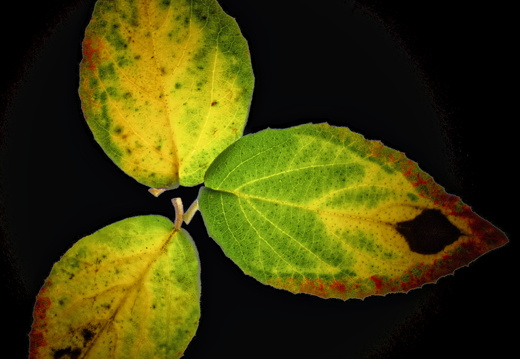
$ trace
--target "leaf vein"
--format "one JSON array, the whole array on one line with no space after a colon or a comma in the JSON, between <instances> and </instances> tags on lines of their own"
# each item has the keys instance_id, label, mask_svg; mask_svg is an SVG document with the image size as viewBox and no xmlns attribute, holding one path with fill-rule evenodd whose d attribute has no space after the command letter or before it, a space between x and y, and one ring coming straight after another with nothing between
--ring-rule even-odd
<instances>
[{"instance_id":1,"label":"leaf vein","mask_svg":"<svg viewBox=\"0 0 520 359\"><path fill-rule=\"evenodd\" d=\"M258 238L259 238L271 249L273 253L292 268L299 274L303 277L305 277L294 265L294 264L285 259L261 234L254 225L249 219L240 202L240 198L239 197L239 202L240 208L244 216L251 227L257 234ZM254 206L253 209L258 212ZM265 276L265 271L264 274Z\"/></svg>"},{"instance_id":2,"label":"leaf vein","mask_svg":"<svg viewBox=\"0 0 520 359\"><path fill-rule=\"evenodd\" d=\"M260 211L248 200L247 201L252 208L265 220L275 228L286 236L295 243L306 251L328 267L333 268L334 270L338 269L336 267L330 264L324 259L311 250L300 241L268 218Z\"/></svg>"}]
</instances>

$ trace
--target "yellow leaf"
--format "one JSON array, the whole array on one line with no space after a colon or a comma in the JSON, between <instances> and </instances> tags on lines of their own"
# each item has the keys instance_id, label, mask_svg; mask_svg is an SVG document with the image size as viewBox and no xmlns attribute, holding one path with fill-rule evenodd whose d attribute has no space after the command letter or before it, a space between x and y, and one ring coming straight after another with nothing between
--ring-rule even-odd
<instances>
[{"instance_id":1,"label":"yellow leaf","mask_svg":"<svg viewBox=\"0 0 520 359\"><path fill-rule=\"evenodd\" d=\"M38 296L34 310L34 320L30 336L31 344L30 358L180 358L196 331L200 315L200 287L198 255L189 234L183 230L176 230L168 219L158 216L142 216L126 219L112 224L77 242L54 266Z\"/></svg>"},{"instance_id":2,"label":"yellow leaf","mask_svg":"<svg viewBox=\"0 0 520 359\"><path fill-rule=\"evenodd\" d=\"M87 28L83 45L83 60L80 66L80 96L84 114L95 138L110 158L124 171L138 181L152 188L171 189L179 185L192 186L201 183L206 169L220 152L241 136L247 118L254 83L248 47L235 21L224 12L215 0L135 0L98 0L92 18Z\"/></svg>"}]
</instances>

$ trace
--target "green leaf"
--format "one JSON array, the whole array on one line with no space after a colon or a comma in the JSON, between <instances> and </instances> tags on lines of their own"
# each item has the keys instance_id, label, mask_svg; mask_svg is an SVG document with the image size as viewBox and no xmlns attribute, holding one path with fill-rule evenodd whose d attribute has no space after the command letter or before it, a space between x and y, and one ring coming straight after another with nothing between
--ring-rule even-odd
<instances>
[{"instance_id":1,"label":"green leaf","mask_svg":"<svg viewBox=\"0 0 520 359\"><path fill-rule=\"evenodd\" d=\"M301 126L280 130L271 129L243 137L220 155L208 170L204 186L199 193L199 206L209 233L235 263L247 274L264 283L297 293L304 292L323 297L358 298L391 292L407 291L438 279L469 263L481 255L506 243L507 239L503 233L471 211L458 197L448 194L405 155L343 128L322 124Z\"/></svg>"},{"instance_id":2,"label":"green leaf","mask_svg":"<svg viewBox=\"0 0 520 359\"><path fill-rule=\"evenodd\" d=\"M154 189L171 189L179 185L192 186L202 183L204 172L218 154L242 135L249 109L254 83L248 46L235 21L224 12L215 0L98 0L86 32L83 44L83 59L80 66L80 96L85 117L96 140L111 159L125 172L140 182Z\"/></svg>"},{"instance_id":3,"label":"green leaf","mask_svg":"<svg viewBox=\"0 0 520 359\"><path fill-rule=\"evenodd\" d=\"M34 320L30 337L31 345L30 358L180 358L196 331L200 315L200 287L198 254L188 233L183 230L177 230L168 219L158 216L142 216L127 219L114 223L80 240L54 265L37 298L34 310Z\"/></svg>"}]
</instances>

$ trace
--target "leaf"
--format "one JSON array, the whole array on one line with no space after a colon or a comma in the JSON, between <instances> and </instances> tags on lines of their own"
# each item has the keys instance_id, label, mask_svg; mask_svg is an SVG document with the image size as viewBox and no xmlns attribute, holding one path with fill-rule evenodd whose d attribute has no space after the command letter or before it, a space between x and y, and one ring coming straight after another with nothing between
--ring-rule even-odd
<instances>
[{"instance_id":1,"label":"leaf","mask_svg":"<svg viewBox=\"0 0 520 359\"><path fill-rule=\"evenodd\" d=\"M38 296L34 310L34 320L30 337L31 345L30 358L180 358L196 331L200 315L200 287L198 254L188 233L183 230L176 230L168 219L158 216L141 216L123 220L110 225L78 241L54 266Z\"/></svg>"},{"instance_id":2,"label":"leaf","mask_svg":"<svg viewBox=\"0 0 520 359\"><path fill-rule=\"evenodd\" d=\"M242 135L250 105L254 81L248 47L234 19L226 15L215 0L98 0L86 32L83 44L83 59L80 66L80 96L85 117L96 140L111 159L125 172L140 182L155 189L172 189L179 185L192 186L202 183L204 172L218 154Z\"/></svg>"},{"instance_id":3,"label":"leaf","mask_svg":"<svg viewBox=\"0 0 520 359\"><path fill-rule=\"evenodd\" d=\"M436 280L469 263L481 255L506 243L507 239L503 233L478 216L457 197L448 194L414 163L399 152L384 146L379 142L367 140L345 128L322 124L301 126L280 130L271 129L243 137L220 155L208 170L204 186L199 193L199 206L209 233L235 263L247 274L264 283L296 293L304 292L322 297L361 298L371 295L408 290Z\"/></svg>"}]
</instances>

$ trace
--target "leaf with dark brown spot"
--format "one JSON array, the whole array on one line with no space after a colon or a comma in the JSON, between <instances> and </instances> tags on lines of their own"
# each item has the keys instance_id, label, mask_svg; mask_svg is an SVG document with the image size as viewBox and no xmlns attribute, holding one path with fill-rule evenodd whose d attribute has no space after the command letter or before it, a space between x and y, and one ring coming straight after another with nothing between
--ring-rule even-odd
<instances>
[{"instance_id":1,"label":"leaf with dark brown spot","mask_svg":"<svg viewBox=\"0 0 520 359\"><path fill-rule=\"evenodd\" d=\"M194 244L186 231L174 227L172 222L161 216L141 216L123 220L110 225L78 241L54 266L38 296L34 310L34 320L30 337L31 345L30 358L109 358L113 357L144 358L166 357L179 359L195 333L200 315L200 292L198 256Z\"/></svg>"}]
</instances>

